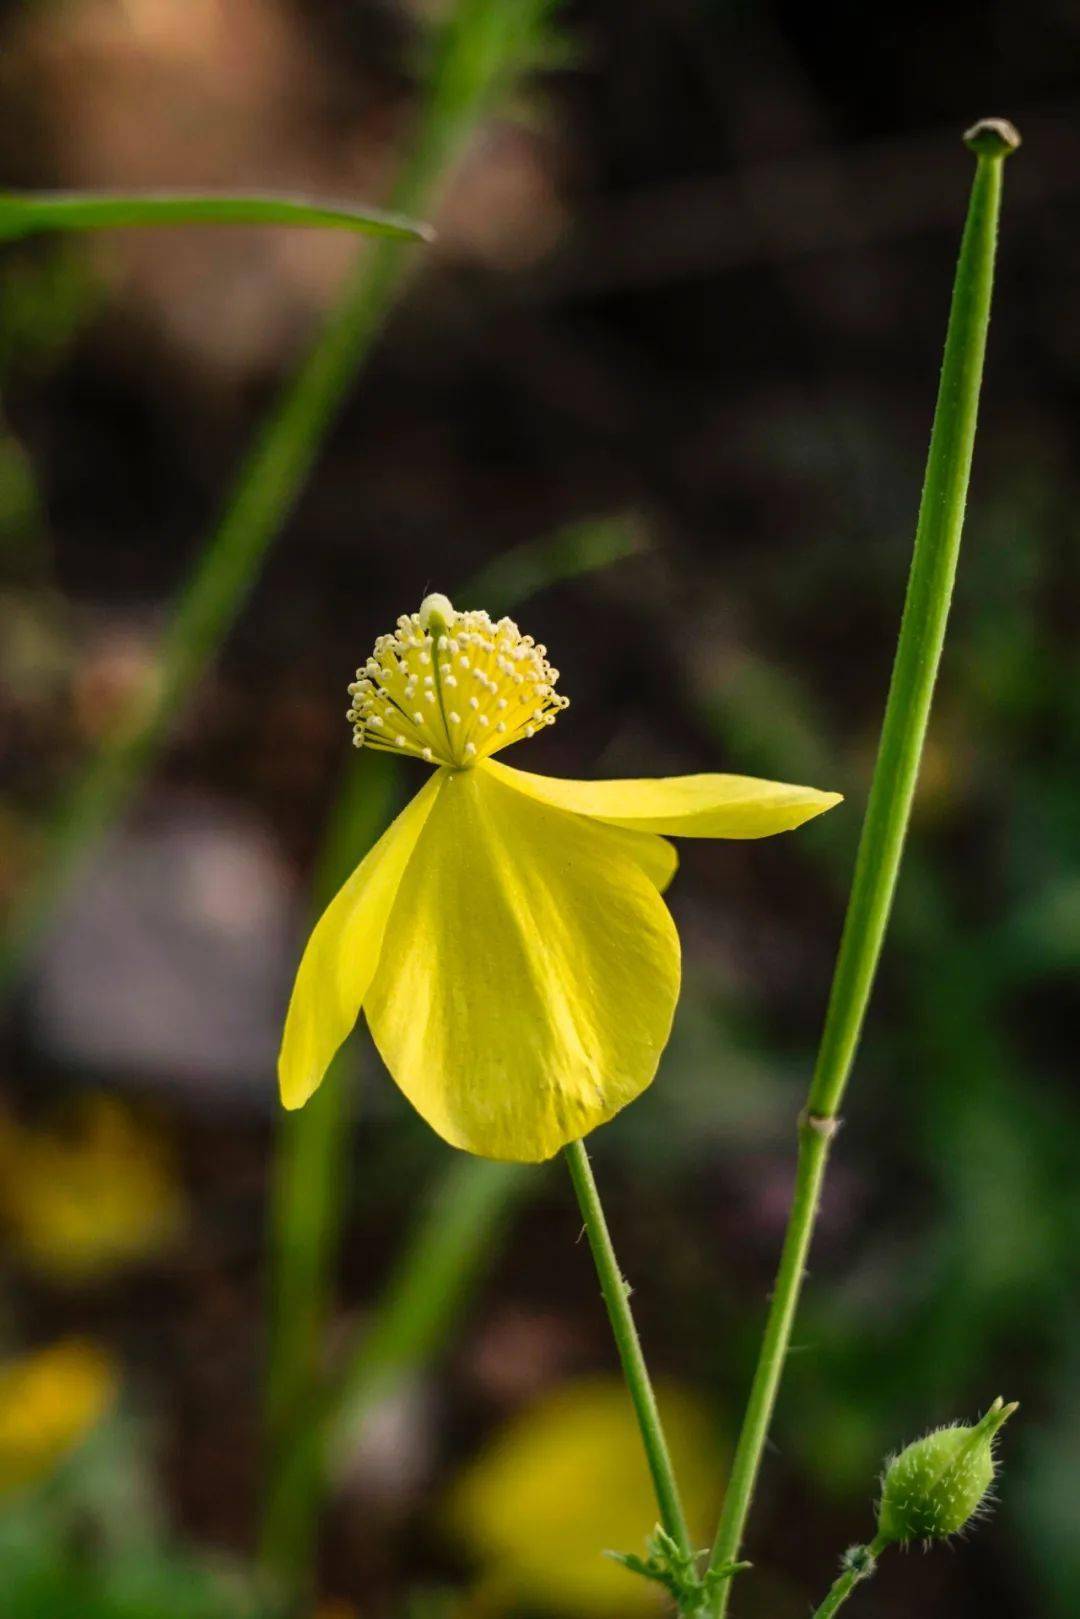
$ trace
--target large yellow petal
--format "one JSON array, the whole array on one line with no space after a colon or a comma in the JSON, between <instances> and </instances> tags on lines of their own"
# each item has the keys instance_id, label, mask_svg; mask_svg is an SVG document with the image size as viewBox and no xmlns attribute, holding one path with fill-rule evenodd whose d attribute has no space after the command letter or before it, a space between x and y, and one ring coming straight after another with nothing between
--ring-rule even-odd
<instances>
[{"instance_id":1,"label":"large yellow petal","mask_svg":"<svg viewBox=\"0 0 1080 1619\"><path fill-rule=\"evenodd\" d=\"M791 830L840 802L843 795L738 775L704 774L677 777L588 781L566 780L525 772L490 759L478 768L496 775L501 782L545 804L624 828L673 836L753 839Z\"/></svg>"},{"instance_id":2,"label":"large yellow petal","mask_svg":"<svg viewBox=\"0 0 1080 1619\"><path fill-rule=\"evenodd\" d=\"M365 1014L385 1063L410 1102L446 1141L484 1157L541 1161L611 1117L650 1083L669 1033L679 988L679 943L673 922L636 848L586 819L563 813L509 789L494 775L478 768L448 776L406 871L387 928L379 967L365 1002Z\"/></svg>"},{"instance_id":3,"label":"large yellow petal","mask_svg":"<svg viewBox=\"0 0 1080 1619\"><path fill-rule=\"evenodd\" d=\"M445 778L439 771L405 808L361 862L322 915L309 940L300 963L286 1019L279 1061L280 1096L286 1108L301 1107L318 1087L334 1055L354 1025L363 998L376 971L385 930L401 880Z\"/></svg>"}]
</instances>

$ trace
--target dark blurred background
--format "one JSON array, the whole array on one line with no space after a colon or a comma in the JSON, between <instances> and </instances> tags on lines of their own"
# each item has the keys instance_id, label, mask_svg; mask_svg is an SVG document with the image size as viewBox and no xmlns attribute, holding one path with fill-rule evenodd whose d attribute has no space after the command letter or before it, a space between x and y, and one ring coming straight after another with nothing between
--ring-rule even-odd
<instances>
[{"instance_id":1,"label":"dark blurred background","mask_svg":"<svg viewBox=\"0 0 1080 1619\"><path fill-rule=\"evenodd\" d=\"M686 846L671 900L684 940L687 988L657 1084L592 1144L647 1347L677 1411L707 1533L749 1376L792 1183L794 1125L819 1032L902 599L970 165L959 135L978 115L1009 115L1025 136L1009 171L983 412L957 598L897 913L852 1090L753 1526L739 1616L806 1614L847 1542L865 1537L882 1456L933 1423L974 1416L997 1394L1019 1399L995 1519L954 1550L889 1558L862 1607L879 1615L1074 1615L1080 1602L1075 1522L1080 1396L1074 1053L1080 949L1080 664L1076 634L1080 139L1075 120L1080 16L1071 4L875 7L706 0L566 6L545 59L470 139L403 295L238 623L138 799L66 899L3 1023L3 1347L12 1357L68 1345L56 1396L108 1387L108 1415L54 1487L0 1495L0 1529L30 1562L89 1513L108 1545L132 1536L189 1595L209 1567L241 1591L255 1532L267 1194L277 1117L273 1062L317 849L349 752L344 683L397 614L478 574L533 595L516 615L551 650L573 709L519 764L574 776L731 769L844 790L844 808L790 840ZM0 899L13 899L40 850L44 817L151 665L160 628L255 429L359 249L339 233L228 230L113 234L8 245L0 258ZM611 1397L613 1354L565 1175L556 1163L500 1214L499 1249L445 1350L378 1404L348 1454L323 1538L320 1618L647 1612L650 1591L593 1555L614 1534L633 1550L652 1513L635 1452L604 1478L596 1458L626 1439ZM414 103L421 0L42 0L2 7L0 129L4 184L21 187L273 186L377 201L386 194ZM450 1155L409 1113L360 1032L362 1068L336 1331L371 1312L423 1187ZM535 1544L579 1532L576 1577L535 1567Z\"/></svg>"}]
</instances>

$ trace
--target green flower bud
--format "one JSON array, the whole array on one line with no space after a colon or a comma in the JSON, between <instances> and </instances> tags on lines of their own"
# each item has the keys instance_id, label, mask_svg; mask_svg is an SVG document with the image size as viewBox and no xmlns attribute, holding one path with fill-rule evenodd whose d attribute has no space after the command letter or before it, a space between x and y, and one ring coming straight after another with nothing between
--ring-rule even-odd
<instances>
[{"instance_id":1,"label":"green flower bud","mask_svg":"<svg viewBox=\"0 0 1080 1619\"><path fill-rule=\"evenodd\" d=\"M961 1530L984 1504L996 1472L993 1449L996 1433L1017 1407L1015 1403L1005 1406L999 1397L975 1426L956 1425L940 1429L906 1447L886 1464L878 1513L878 1535L881 1543L944 1538Z\"/></svg>"}]
</instances>

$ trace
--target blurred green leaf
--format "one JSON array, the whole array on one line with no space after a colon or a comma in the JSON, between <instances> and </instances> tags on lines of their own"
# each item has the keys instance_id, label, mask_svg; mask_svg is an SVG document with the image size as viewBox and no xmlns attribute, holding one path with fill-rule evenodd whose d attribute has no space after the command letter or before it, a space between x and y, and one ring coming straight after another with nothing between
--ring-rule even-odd
<instances>
[{"instance_id":1,"label":"blurred green leaf","mask_svg":"<svg viewBox=\"0 0 1080 1619\"><path fill-rule=\"evenodd\" d=\"M6 1500L0 1513L0 1611L5 1619L280 1619L256 1592L248 1572L226 1558L177 1546L168 1528L155 1467L151 1432L142 1420L123 1409L104 1424L60 1469L31 1490Z\"/></svg>"},{"instance_id":2,"label":"blurred green leaf","mask_svg":"<svg viewBox=\"0 0 1080 1619\"><path fill-rule=\"evenodd\" d=\"M12 373L42 376L50 373L89 322L101 302L102 288L72 240L58 236L48 249L8 253L0 264L0 376L7 383Z\"/></svg>"},{"instance_id":3,"label":"blurred green leaf","mask_svg":"<svg viewBox=\"0 0 1080 1619\"><path fill-rule=\"evenodd\" d=\"M404 240L431 240L432 229L396 214L348 203L332 203L273 193L251 193L243 196L196 192L114 193L28 193L0 192L0 239L17 239L41 232L203 224L230 225L274 225L333 228Z\"/></svg>"},{"instance_id":4,"label":"blurred green leaf","mask_svg":"<svg viewBox=\"0 0 1080 1619\"><path fill-rule=\"evenodd\" d=\"M188 1555L162 1552L106 1563L61 1541L3 1536L0 1541L4 1572L4 1619L139 1619L270 1619L270 1611L246 1591L241 1577L221 1572Z\"/></svg>"},{"instance_id":5,"label":"blurred green leaf","mask_svg":"<svg viewBox=\"0 0 1080 1619\"><path fill-rule=\"evenodd\" d=\"M550 534L514 547L494 558L470 580L463 597L495 614L514 608L553 584L597 571L648 549L649 539L640 518L631 513L621 513L565 526Z\"/></svg>"}]
</instances>

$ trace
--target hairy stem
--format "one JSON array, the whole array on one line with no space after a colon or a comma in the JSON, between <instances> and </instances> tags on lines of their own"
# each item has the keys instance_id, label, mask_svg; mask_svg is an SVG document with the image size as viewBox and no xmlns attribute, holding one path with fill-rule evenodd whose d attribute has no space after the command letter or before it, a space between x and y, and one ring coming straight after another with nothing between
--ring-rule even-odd
<instances>
[{"instance_id":1,"label":"hairy stem","mask_svg":"<svg viewBox=\"0 0 1080 1619\"><path fill-rule=\"evenodd\" d=\"M580 1140L566 1147L565 1155L576 1194L621 1364L641 1433L663 1527L686 1555L692 1552L688 1530L656 1400L629 1302L629 1289L619 1267L585 1146Z\"/></svg>"},{"instance_id":2,"label":"hairy stem","mask_svg":"<svg viewBox=\"0 0 1080 1619\"><path fill-rule=\"evenodd\" d=\"M990 309L1004 158L1019 142L1012 127L990 119L964 137L978 159L956 274L942 369L908 587L882 730L819 1054L800 1128L795 1193L770 1306L710 1565L715 1568L734 1561L740 1549L789 1344L818 1207L830 1143L860 1037L895 890L943 644L959 550L973 450ZM729 1581L720 1588L713 1609L718 1619L727 1612Z\"/></svg>"}]
</instances>

